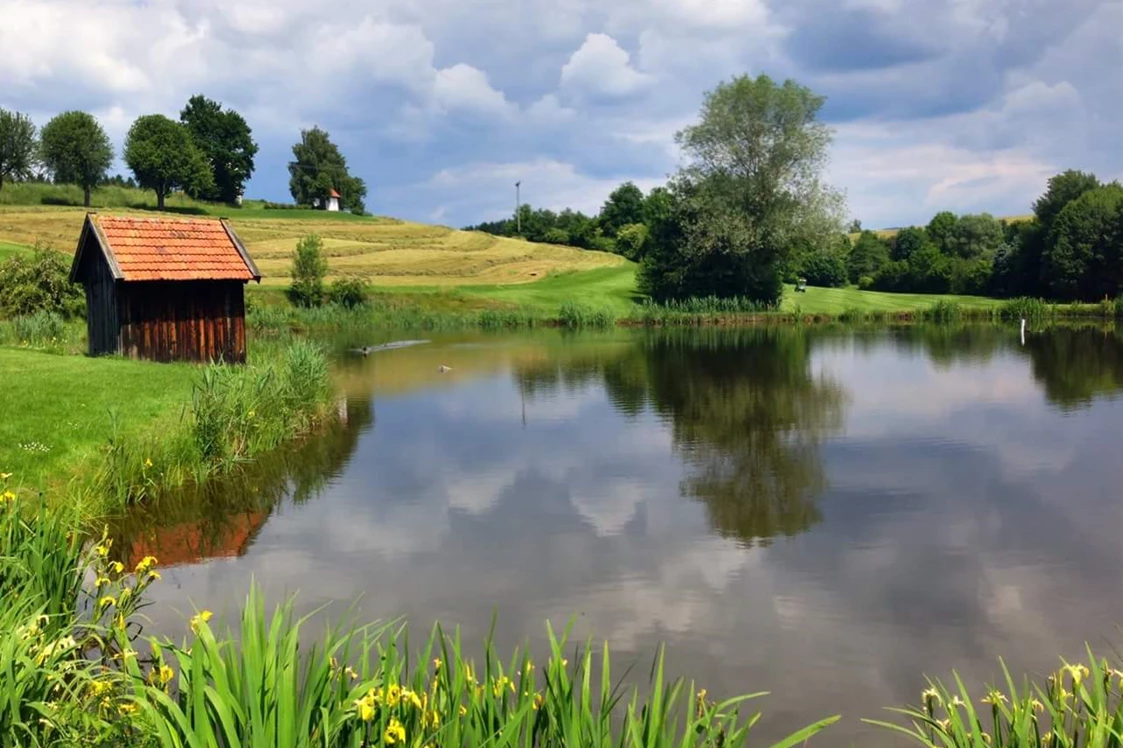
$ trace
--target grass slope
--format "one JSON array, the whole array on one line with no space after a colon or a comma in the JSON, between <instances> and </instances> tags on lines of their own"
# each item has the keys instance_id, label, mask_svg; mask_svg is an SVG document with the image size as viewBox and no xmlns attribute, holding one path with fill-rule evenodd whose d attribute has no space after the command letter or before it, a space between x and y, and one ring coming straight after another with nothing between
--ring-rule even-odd
<instances>
[{"instance_id":1,"label":"grass slope","mask_svg":"<svg viewBox=\"0 0 1123 748\"><path fill-rule=\"evenodd\" d=\"M300 210L268 210L223 208L264 275L266 285L287 285L292 252L300 238L314 232L322 237L331 275L357 275L379 286L408 286L447 287L471 285L493 286L532 282L554 274L625 266L626 260L613 254L523 241L390 219ZM85 214L85 209L48 206L0 206L0 241L29 246L41 241L62 251L73 252ZM152 211L113 209L114 213L153 215Z\"/></svg>"},{"instance_id":2,"label":"grass slope","mask_svg":"<svg viewBox=\"0 0 1123 748\"><path fill-rule=\"evenodd\" d=\"M190 399L197 368L184 364L160 364L118 359L55 355L25 350L0 348L0 414L0 472L13 473L13 480L28 486L43 486L47 479L69 474L75 465L94 456L111 436L113 411L123 432L150 427L156 420L179 418L179 411Z\"/></svg>"},{"instance_id":3,"label":"grass slope","mask_svg":"<svg viewBox=\"0 0 1123 748\"><path fill-rule=\"evenodd\" d=\"M795 293L794 287L786 287L781 309L791 312L798 307L801 312L813 314L839 314L847 310L874 311L909 311L927 308L939 301L952 302L971 308L990 308L1002 303L996 299L972 296L892 293L859 290L854 288L828 288L808 287L806 293Z\"/></svg>"}]
</instances>

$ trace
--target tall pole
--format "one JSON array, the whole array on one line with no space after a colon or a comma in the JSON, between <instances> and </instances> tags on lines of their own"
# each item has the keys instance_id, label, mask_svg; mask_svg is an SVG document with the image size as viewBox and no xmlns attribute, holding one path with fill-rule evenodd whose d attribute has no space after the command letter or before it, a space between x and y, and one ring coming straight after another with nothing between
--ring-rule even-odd
<instances>
[{"instance_id":1,"label":"tall pole","mask_svg":"<svg viewBox=\"0 0 1123 748\"><path fill-rule=\"evenodd\" d=\"M517 235L521 235L521 220L520 209L521 205L520 194L521 179L515 183L516 191L516 208L515 212L516 222L516 231Z\"/></svg>"}]
</instances>

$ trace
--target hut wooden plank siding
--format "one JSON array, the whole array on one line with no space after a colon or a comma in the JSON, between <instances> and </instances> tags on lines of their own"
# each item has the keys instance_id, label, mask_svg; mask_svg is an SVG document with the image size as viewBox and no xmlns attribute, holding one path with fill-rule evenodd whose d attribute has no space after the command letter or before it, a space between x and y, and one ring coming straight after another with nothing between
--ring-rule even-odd
<instances>
[{"instance_id":1,"label":"hut wooden plank siding","mask_svg":"<svg viewBox=\"0 0 1123 748\"><path fill-rule=\"evenodd\" d=\"M163 361L172 360L246 362L244 284L251 280L260 281L261 275L233 230L226 221L100 216L88 213L71 270L71 281L83 283L86 291L89 355L120 353L130 357Z\"/></svg>"}]
</instances>

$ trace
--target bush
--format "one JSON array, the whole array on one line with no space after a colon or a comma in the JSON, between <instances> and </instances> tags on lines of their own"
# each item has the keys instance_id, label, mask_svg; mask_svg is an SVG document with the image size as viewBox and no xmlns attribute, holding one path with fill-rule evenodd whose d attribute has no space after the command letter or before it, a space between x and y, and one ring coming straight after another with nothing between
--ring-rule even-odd
<instances>
[{"instance_id":1,"label":"bush","mask_svg":"<svg viewBox=\"0 0 1123 748\"><path fill-rule=\"evenodd\" d=\"M355 276L347 276L335 280L331 286L330 299L333 303L349 308L353 308L366 305L369 300L370 287L365 279Z\"/></svg>"},{"instance_id":2,"label":"bush","mask_svg":"<svg viewBox=\"0 0 1123 748\"><path fill-rule=\"evenodd\" d=\"M820 251L816 251L807 255L803 260L799 274L812 286L832 288L845 286L847 281L847 269L844 261L838 254Z\"/></svg>"},{"instance_id":3,"label":"bush","mask_svg":"<svg viewBox=\"0 0 1123 748\"><path fill-rule=\"evenodd\" d=\"M82 317L85 312L85 298L81 286L69 282L70 259L59 252L37 245L32 254L19 253L11 257L0 266L0 314L11 316L31 315L41 312L65 318Z\"/></svg>"},{"instance_id":4,"label":"bush","mask_svg":"<svg viewBox=\"0 0 1123 748\"><path fill-rule=\"evenodd\" d=\"M300 240L292 256L292 281L289 291L292 301L299 306L310 307L320 306L324 300L324 278L328 269L327 262L322 253L322 240L318 235L310 234Z\"/></svg>"},{"instance_id":5,"label":"bush","mask_svg":"<svg viewBox=\"0 0 1123 748\"><path fill-rule=\"evenodd\" d=\"M868 275L863 275L858 280L858 286L860 290L871 290L875 287L875 282L874 278Z\"/></svg>"}]
</instances>

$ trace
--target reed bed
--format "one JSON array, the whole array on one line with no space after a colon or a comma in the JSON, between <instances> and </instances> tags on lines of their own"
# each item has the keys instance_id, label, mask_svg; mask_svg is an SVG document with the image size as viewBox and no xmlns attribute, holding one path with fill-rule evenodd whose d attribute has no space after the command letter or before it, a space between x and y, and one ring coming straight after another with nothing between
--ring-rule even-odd
<instances>
[{"instance_id":1,"label":"reed bed","mask_svg":"<svg viewBox=\"0 0 1123 748\"><path fill-rule=\"evenodd\" d=\"M331 414L333 392L326 356L316 344L298 339L263 362L239 368L215 363L203 368L193 389L192 398L173 425L162 429L159 434L127 435L114 428L99 468L92 473L92 493L117 506L124 506L191 481L199 482L216 473L226 472L246 461L311 431Z\"/></svg>"}]
</instances>

